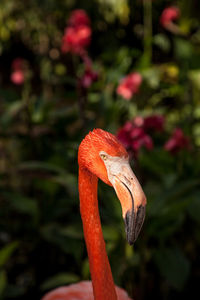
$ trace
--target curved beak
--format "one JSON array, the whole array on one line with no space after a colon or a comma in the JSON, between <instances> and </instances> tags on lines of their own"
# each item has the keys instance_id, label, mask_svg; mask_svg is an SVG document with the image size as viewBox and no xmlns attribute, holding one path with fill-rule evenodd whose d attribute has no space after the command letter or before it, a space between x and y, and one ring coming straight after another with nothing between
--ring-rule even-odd
<instances>
[{"instance_id":1,"label":"curved beak","mask_svg":"<svg viewBox=\"0 0 200 300\"><path fill-rule=\"evenodd\" d=\"M129 164L128 160L122 159L118 157L114 157L116 158L107 166L106 164L107 169L108 179L112 184L115 190L121 204L122 208L122 214L124 219L126 235L128 243L131 245L135 242L138 236L144 221L145 215L146 198L140 184L132 170Z\"/></svg>"}]
</instances>

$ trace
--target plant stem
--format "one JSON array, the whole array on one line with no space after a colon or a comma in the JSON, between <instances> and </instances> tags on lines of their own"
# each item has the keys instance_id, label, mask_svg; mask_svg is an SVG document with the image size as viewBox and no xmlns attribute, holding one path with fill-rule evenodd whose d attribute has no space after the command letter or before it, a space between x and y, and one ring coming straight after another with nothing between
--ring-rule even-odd
<instances>
[{"instance_id":1,"label":"plant stem","mask_svg":"<svg viewBox=\"0 0 200 300\"><path fill-rule=\"evenodd\" d=\"M143 13L144 31L144 51L145 61L147 65L150 65L152 61L152 0L143 0Z\"/></svg>"}]
</instances>

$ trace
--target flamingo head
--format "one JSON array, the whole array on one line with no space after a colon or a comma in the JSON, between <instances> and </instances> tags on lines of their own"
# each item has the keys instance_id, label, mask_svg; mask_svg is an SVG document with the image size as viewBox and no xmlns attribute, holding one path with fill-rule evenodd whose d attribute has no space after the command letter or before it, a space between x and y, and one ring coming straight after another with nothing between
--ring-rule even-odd
<instances>
[{"instance_id":1,"label":"flamingo head","mask_svg":"<svg viewBox=\"0 0 200 300\"><path fill-rule=\"evenodd\" d=\"M89 133L81 143L79 148L78 159L80 168L85 168L90 172L94 174L107 184L112 186L115 190L122 207L122 213L124 220L127 240L130 245L134 243L138 236L144 221L145 215L146 198L138 180L130 167L128 154L122 144L118 141L114 135L100 129L95 129Z\"/></svg>"}]
</instances>

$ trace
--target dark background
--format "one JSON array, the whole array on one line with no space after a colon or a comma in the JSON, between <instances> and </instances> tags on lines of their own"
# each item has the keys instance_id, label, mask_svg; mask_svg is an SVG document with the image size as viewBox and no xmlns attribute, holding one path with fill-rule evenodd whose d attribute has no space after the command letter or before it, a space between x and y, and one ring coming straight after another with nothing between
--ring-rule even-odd
<instances>
[{"instance_id":1,"label":"dark background","mask_svg":"<svg viewBox=\"0 0 200 300\"><path fill-rule=\"evenodd\" d=\"M151 133L155 145L150 152L142 146L132 166L144 189L148 201L146 218L141 234L133 247L129 246L126 241L120 205L113 190L104 184L99 182L99 203L104 235L115 283L128 291L129 295L135 299L186 299L199 292L200 268L199 264L200 226L200 158L199 154L200 138L200 6L199 1L123 0L96 0L90 1L58 0L1 0L0 5L0 299L36 300L55 287L90 278L88 262L83 236L79 208L77 177L78 168L77 153L79 143L89 130L99 127L115 134L127 121L139 116L162 115L165 119L164 130L160 133ZM93 67L99 77L90 88L77 92L77 81L83 74L84 64L79 56L61 52L62 37L70 14L76 8L83 8L91 18L92 39L88 52L93 62ZM143 82L139 92L132 100L127 101L117 95L116 89L120 79L132 71L140 72L143 78ZM180 127L190 139L190 147L184 148L174 154L166 151L163 146L176 127ZM180 33L174 33L162 27L159 20L164 7L177 4L182 14L176 22ZM25 62L26 81L18 86L11 81L12 61L18 57L23 58ZM145 19L152 23L152 35L151 27L145 25Z\"/></svg>"}]
</instances>

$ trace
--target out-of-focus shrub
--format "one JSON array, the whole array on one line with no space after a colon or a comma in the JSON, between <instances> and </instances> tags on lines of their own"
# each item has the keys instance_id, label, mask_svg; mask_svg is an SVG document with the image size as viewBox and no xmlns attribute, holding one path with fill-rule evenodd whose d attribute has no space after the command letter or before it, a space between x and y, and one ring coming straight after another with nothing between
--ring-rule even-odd
<instances>
[{"instance_id":1,"label":"out-of-focus shrub","mask_svg":"<svg viewBox=\"0 0 200 300\"><path fill-rule=\"evenodd\" d=\"M39 299L46 292L55 287L89 278L89 268L80 219L77 180L77 151L80 141L89 130L98 127L115 133L129 152L134 171L140 180L148 199L146 219L141 233L134 247L127 246L120 206L113 191L100 182L99 189L100 209L105 240L115 282L126 289L134 299L186 299L197 290L199 277L200 178L200 158L199 154L200 138L200 27L198 2L176 1L176 8L170 1L129 1L125 0L115 1L38 1L2 0L0 4L0 183L1 190L0 205L0 299Z\"/></svg>"}]
</instances>

